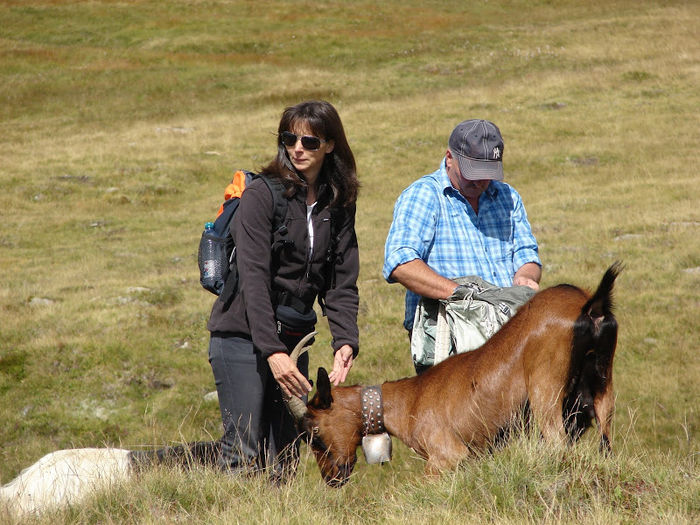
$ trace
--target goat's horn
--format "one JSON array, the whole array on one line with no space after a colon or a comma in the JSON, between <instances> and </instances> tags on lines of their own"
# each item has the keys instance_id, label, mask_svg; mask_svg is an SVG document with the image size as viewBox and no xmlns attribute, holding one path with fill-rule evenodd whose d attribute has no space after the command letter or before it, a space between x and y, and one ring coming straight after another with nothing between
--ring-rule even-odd
<instances>
[{"instance_id":1,"label":"goat's horn","mask_svg":"<svg viewBox=\"0 0 700 525\"><path fill-rule=\"evenodd\" d=\"M297 344L290 354L290 357L295 364L296 364L299 357L308 350L309 347L303 346L319 332L313 331L302 338Z\"/></svg>"},{"instance_id":2,"label":"goat's horn","mask_svg":"<svg viewBox=\"0 0 700 525\"><path fill-rule=\"evenodd\" d=\"M293 396L285 401L289 411L296 421L301 421L301 420L306 412L306 405L300 397ZM298 358L310 348L309 346L303 346L318 333L315 331L308 334L300 340L292 351L290 357L295 364L296 365Z\"/></svg>"}]
</instances>

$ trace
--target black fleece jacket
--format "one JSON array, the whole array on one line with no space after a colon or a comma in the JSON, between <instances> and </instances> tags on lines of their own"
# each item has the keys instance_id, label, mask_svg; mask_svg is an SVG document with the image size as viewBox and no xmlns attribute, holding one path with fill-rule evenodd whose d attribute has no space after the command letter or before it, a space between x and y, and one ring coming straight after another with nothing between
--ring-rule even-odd
<instances>
[{"instance_id":1,"label":"black fleece jacket","mask_svg":"<svg viewBox=\"0 0 700 525\"><path fill-rule=\"evenodd\" d=\"M329 206L318 206L327 200L327 188L322 184L319 190L319 203L313 208L312 219L314 234L312 261L307 258L309 240L307 222L306 193L300 190L288 199L288 208L285 222L288 232L283 238L278 232L273 236L273 196L264 181L256 179L245 189L231 226L236 248L236 261L239 274L239 290L227 309L220 298L214 303L207 327L211 332L249 336L257 350L265 357L277 352L289 352L277 335L272 290L286 290L308 305L312 305L321 290L326 289L325 303L334 352L347 343L352 347L356 356L359 350L357 319L359 300L356 282L359 274L359 255L355 228L355 206L344 208L333 216L337 221L338 241L333 283L326 283L325 261L331 240L331 214ZM281 249L271 249L271 245L279 246L282 239L286 241Z\"/></svg>"}]
</instances>

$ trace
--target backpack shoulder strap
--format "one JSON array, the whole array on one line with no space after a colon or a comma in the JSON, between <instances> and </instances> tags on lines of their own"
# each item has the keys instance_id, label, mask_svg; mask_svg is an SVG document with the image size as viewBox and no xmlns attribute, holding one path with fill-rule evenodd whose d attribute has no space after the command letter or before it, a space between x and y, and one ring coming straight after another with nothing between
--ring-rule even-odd
<instances>
[{"instance_id":1,"label":"backpack shoulder strap","mask_svg":"<svg viewBox=\"0 0 700 525\"><path fill-rule=\"evenodd\" d=\"M243 191L254 179L259 178L263 180L272 194L274 211L273 216L273 223L272 234L279 232L283 237L287 232L284 222L287 213L288 201L284 194L285 190L284 186L279 180L270 178L264 175L255 173L245 170L240 170L236 175L243 175L244 180L239 180L240 191L235 196L239 198ZM235 251L233 251L229 260L229 273L227 277L223 292L221 293L220 298L228 309L233 298L237 292L239 276L236 267L235 258ZM236 201L235 206L229 213L229 221L238 205L239 199L231 199ZM232 247L233 241L229 231L229 239Z\"/></svg>"},{"instance_id":2,"label":"backpack shoulder strap","mask_svg":"<svg viewBox=\"0 0 700 525\"><path fill-rule=\"evenodd\" d=\"M334 261L338 260L342 263L343 254L338 252L340 226L343 219L345 211L340 208L331 208L331 245L329 251L329 258L333 258Z\"/></svg>"},{"instance_id":3,"label":"backpack shoulder strap","mask_svg":"<svg viewBox=\"0 0 700 525\"><path fill-rule=\"evenodd\" d=\"M318 301L322 309L323 316L326 316L325 299L327 290L335 287L335 265L343 263L343 254L338 251L340 227L343 217L344 210L340 208L330 208L330 242L327 250L324 271L324 280L325 286L319 291Z\"/></svg>"},{"instance_id":4,"label":"backpack shoulder strap","mask_svg":"<svg viewBox=\"0 0 700 525\"><path fill-rule=\"evenodd\" d=\"M273 205L274 209L273 216L273 232L279 231L282 233L286 233L281 230L286 229L284 223L287 213L288 201L285 195L285 188L281 181L275 178L271 178L261 174L252 174L253 177L262 179L268 187L273 197Z\"/></svg>"}]
</instances>

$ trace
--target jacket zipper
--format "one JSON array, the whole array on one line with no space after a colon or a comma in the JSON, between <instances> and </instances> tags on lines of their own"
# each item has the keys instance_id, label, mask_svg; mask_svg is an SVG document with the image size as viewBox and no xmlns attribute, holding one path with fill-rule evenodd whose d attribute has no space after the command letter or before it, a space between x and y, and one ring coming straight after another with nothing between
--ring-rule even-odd
<instances>
[{"instance_id":1,"label":"jacket zipper","mask_svg":"<svg viewBox=\"0 0 700 525\"><path fill-rule=\"evenodd\" d=\"M306 241L305 250L305 262L304 281L308 282L310 274L311 261L309 259L309 251L311 240L308 233L308 224L307 226L305 236ZM297 286L297 297L301 296L301 292L302 282L299 282ZM312 226L313 224L313 210L312 212Z\"/></svg>"}]
</instances>

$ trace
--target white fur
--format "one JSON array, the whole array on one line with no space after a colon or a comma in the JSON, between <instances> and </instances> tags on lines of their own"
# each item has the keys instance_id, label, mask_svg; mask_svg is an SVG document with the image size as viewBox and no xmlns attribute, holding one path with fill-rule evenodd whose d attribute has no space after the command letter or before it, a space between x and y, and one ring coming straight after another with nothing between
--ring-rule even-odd
<instances>
[{"instance_id":1,"label":"white fur","mask_svg":"<svg viewBox=\"0 0 700 525\"><path fill-rule=\"evenodd\" d=\"M43 511L47 509L76 503L92 492L103 489L115 483L129 479L133 471L129 456L129 450L110 448L85 448L60 450L46 455L29 467L23 470L14 480L0 488L0 501L9 507L10 512L19 516Z\"/></svg>"}]
</instances>

